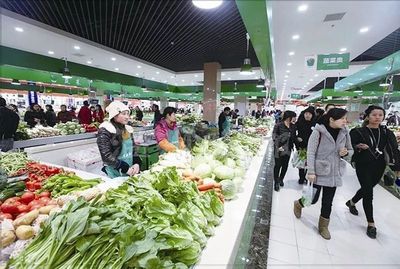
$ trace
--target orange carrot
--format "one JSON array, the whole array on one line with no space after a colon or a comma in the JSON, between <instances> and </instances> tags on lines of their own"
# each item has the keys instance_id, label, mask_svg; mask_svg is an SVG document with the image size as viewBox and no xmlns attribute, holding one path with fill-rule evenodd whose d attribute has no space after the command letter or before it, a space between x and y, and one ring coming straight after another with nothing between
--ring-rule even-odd
<instances>
[{"instance_id":1,"label":"orange carrot","mask_svg":"<svg viewBox=\"0 0 400 269\"><path fill-rule=\"evenodd\" d=\"M214 188L214 184L212 183L207 184L199 185L198 188L200 191L204 191L209 190Z\"/></svg>"}]
</instances>

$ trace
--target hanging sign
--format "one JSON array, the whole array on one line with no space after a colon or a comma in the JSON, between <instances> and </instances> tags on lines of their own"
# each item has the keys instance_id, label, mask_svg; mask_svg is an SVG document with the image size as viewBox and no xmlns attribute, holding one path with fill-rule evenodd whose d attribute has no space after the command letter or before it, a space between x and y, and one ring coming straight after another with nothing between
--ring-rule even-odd
<instances>
[{"instance_id":1,"label":"hanging sign","mask_svg":"<svg viewBox=\"0 0 400 269\"><path fill-rule=\"evenodd\" d=\"M316 56L314 55L310 55L305 57L305 66L310 69L315 69L316 65Z\"/></svg>"},{"instance_id":2,"label":"hanging sign","mask_svg":"<svg viewBox=\"0 0 400 269\"><path fill-rule=\"evenodd\" d=\"M348 69L349 67L350 54L349 53L345 53L343 54L336 54L318 55L317 66L317 70L325 70L344 69Z\"/></svg>"},{"instance_id":3,"label":"hanging sign","mask_svg":"<svg viewBox=\"0 0 400 269\"><path fill-rule=\"evenodd\" d=\"M28 101L30 106L35 103L37 104L38 102L38 96L36 91L29 91L28 94Z\"/></svg>"},{"instance_id":4,"label":"hanging sign","mask_svg":"<svg viewBox=\"0 0 400 269\"><path fill-rule=\"evenodd\" d=\"M290 97L292 99L301 99L302 96L299 94L292 94L294 93L290 94L289 98Z\"/></svg>"}]
</instances>

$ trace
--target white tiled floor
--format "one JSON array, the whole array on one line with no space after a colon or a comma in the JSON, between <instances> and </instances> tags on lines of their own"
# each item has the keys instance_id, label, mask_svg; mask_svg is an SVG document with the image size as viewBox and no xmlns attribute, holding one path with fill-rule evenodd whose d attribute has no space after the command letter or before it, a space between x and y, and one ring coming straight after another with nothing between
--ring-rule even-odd
<instances>
[{"instance_id":1,"label":"white tiled floor","mask_svg":"<svg viewBox=\"0 0 400 269\"><path fill-rule=\"evenodd\" d=\"M290 269L295 268L310 268L314 269L321 268L347 268L356 269L360 268L375 269L400 269L400 201L380 186L376 186L374 190L374 216L378 232L376 241L366 236L366 220L361 201L357 205L359 216L351 215L344 203L352 197L359 187L358 181L353 169L349 165L342 187L338 188L334 199L330 224L331 240L324 240L318 233L317 226L321 205L320 200L316 205L303 209L302 219L296 219L293 213L293 201L301 196L302 186L297 185L298 170L290 167L285 179L285 185L280 192L274 192L273 198L269 247L268 268Z\"/></svg>"}]
</instances>

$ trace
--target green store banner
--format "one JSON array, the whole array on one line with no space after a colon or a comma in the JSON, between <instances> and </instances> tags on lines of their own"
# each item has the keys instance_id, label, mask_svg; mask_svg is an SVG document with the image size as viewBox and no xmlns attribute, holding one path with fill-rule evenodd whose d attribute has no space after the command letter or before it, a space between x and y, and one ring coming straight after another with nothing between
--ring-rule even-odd
<instances>
[{"instance_id":1,"label":"green store banner","mask_svg":"<svg viewBox=\"0 0 400 269\"><path fill-rule=\"evenodd\" d=\"M291 94L290 97L292 99L302 99L302 96L299 94Z\"/></svg>"},{"instance_id":2,"label":"green store banner","mask_svg":"<svg viewBox=\"0 0 400 269\"><path fill-rule=\"evenodd\" d=\"M345 53L343 54L336 54L318 55L317 62L317 70L327 70L344 69L348 69L349 67L350 54L349 53Z\"/></svg>"}]
</instances>

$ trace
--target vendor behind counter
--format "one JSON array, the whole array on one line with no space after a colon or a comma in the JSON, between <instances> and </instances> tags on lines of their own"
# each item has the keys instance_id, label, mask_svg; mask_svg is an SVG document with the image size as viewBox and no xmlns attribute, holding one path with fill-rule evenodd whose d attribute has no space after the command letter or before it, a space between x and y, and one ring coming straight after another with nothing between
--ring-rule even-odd
<instances>
[{"instance_id":1,"label":"vendor behind counter","mask_svg":"<svg viewBox=\"0 0 400 269\"><path fill-rule=\"evenodd\" d=\"M129 120L129 108L121 102L117 101L113 101L106 109L109 115L110 120L102 123L99 127L97 142L101 157L105 165L102 170L111 178L126 176L131 176L139 173L141 161L139 157L134 155L134 141L132 136L133 132L133 128L131 126L127 125Z\"/></svg>"},{"instance_id":2,"label":"vendor behind counter","mask_svg":"<svg viewBox=\"0 0 400 269\"><path fill-rule=\"evenodd\" d=\"M172 107L166 107L164 110L162 119L156 124L155 130L155 134L156 140L160 148L162 153L165 152L172 152L178 149L184 149L185 147L184 141L179 131L179 129L176 123L176 119L175 112L176 114L176 109Z\"/></svg>"}]
</instances>

